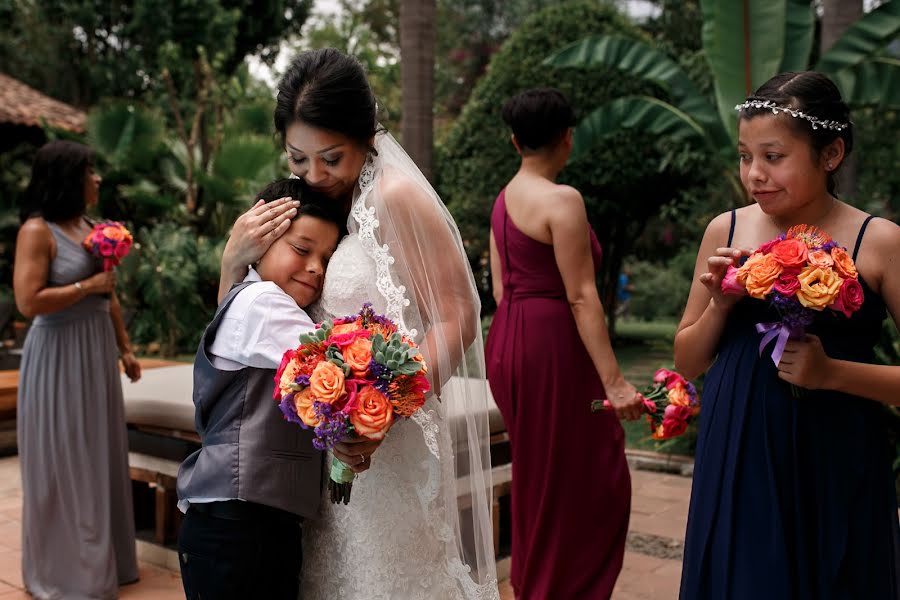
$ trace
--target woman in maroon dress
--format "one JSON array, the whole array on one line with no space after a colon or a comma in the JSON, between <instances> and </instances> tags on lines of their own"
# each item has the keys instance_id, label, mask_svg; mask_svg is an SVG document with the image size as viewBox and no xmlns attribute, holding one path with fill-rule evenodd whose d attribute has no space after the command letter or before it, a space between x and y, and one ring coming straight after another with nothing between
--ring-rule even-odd
<instances>
[{"instance_id":1,"label":"woman in maroon dress","mask_svg":"<svg viewBox=\"0 0 900 600\"><path fill-rule=\"evenodd\" d=\"M522 159L520 169L497 198L491 218L491 265L497 309L487 341L486 362L491 389L509 431L513 457L511 580L517 599L609 599L622 565L630 505L630 478L624 454L624 434L617 418L636 419L642 411L638 391L623 378L611 347L595 280L602 249L587 221L583 199L575 188L554 183L571 153L573 112L563 95L555 89L535 89L512 98L503 106L503 117L512 130L512 142ZM591 400L608 398L616 410L591 413Z\"/></svg>"}]
</instances>

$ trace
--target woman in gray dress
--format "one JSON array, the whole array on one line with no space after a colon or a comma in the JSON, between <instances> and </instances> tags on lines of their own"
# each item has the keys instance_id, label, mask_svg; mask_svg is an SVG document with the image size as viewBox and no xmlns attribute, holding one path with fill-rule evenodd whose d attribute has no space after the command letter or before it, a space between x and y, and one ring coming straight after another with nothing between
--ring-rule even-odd
<instances>
[{"instance_id":1,"label":"woman in gray dress","mask_svg":"<svg viewBox=\"0 0 900 600\"><path fill-rule=\"evenodd\" d=\"M23 580L28 591L36 598L115 598L119 585L138 579L122 390L117 361L119 355L132 382L140 378L140 366L131 351L115 292L115 274L102 272L101 263L80 245L92 228L84 215L86 208L97 203L100 179L93 169L92 151L83 145L67 141L53 141L37 152L22 212L22 224L17 237L14 276L15 301L23 316L34 318L25 342L20 372L17 427L23 492L22 543Z\"/></svg>"}]
</instances>

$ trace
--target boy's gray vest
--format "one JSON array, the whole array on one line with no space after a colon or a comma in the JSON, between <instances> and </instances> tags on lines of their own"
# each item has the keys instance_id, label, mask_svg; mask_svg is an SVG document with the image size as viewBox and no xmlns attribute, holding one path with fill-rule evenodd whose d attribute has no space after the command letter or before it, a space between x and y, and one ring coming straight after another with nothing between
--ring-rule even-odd
<instances>
[{"instance_id":1,"label":"boy's gray vest","mask_svg":"<svg viewBox=\"0 0 900 600\"><path fill-rule=\"evenodd\" d=\"M240 499L278 508L305 517L316 517L320 503L323 475L323 454L312 447L313 432L286 421L273 397L275 370L248 367L235 371L219 370L212 365L206 351L216 333L223 314L239 292L253 282L246 282L233 287L221 304L201 339L194 363L193 401L195 406L195 426L202 439L202 448L189 456L180 467L177 480L178 499L201 498Z\"/></svg>"}]
</instances>

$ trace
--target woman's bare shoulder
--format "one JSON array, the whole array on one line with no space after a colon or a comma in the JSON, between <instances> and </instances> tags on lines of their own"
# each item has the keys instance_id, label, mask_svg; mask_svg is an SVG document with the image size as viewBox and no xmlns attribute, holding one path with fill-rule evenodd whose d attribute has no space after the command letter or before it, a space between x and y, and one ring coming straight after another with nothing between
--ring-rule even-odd
<instances>
[{"instance_id":1,"label":"woman's bare shoulder","mask_svg":"<svg viewBox=\"0 0 900 600\"><path fill-rule=\"evenodd\" d=\"M29 239L39 240L44 239L52 239L52 233L46 221L40 217L30 217L20 226L19 233L19 237L23 236Z\"/></svg>"}]
</instances>

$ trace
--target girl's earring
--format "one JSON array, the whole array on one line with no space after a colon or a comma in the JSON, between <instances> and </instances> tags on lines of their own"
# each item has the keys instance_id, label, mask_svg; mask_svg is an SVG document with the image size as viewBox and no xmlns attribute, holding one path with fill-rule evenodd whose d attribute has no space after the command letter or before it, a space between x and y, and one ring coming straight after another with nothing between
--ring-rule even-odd
<instances>
[{"instance_id":1,"label":"girl's earring","mask_svg":"<svg viewBox=\"0 0 900 600\"><path fill-rule=\"evenodd\" d=\"M831 162L827 163L827 170L829 170L829 171L833 169L833 166Z\"/></svg>"}]
</instances>

